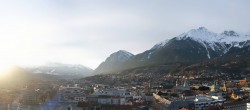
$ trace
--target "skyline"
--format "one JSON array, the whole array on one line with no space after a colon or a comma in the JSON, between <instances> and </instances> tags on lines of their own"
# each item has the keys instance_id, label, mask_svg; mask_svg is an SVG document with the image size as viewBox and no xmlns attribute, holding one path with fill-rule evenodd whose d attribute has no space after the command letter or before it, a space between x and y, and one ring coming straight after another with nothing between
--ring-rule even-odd
<instances>
[{"instance_id":1,"label":"skyline","mask_svg":"<svg viewBox=\"0 0 250 110\"><path fill-rule=\"evenodd\" d=\"M203 26L214 32L220 33L225 30L234 30L238 32L250 32L250 15L247 13L250 8L248 5L250 1L244 0L240 1L226 0L210 2L206 1L199 1L193 0L188 2L186 1L147 1L143 0L135 1L117 1L113 0L103 1L99 0L87 1L75 0L77 1L59 0L52 1L48 0L33 1L31 0L19 1L1 1L0 28L0 55L1 67L14 64L24 66L39 65L48 62L57 62L73 64L80 64L94 69L112 53L121 50L125 50L134 54L140 53L152 47L157 43L174 37L189 30Z\"/></svg>"}]
</instances>

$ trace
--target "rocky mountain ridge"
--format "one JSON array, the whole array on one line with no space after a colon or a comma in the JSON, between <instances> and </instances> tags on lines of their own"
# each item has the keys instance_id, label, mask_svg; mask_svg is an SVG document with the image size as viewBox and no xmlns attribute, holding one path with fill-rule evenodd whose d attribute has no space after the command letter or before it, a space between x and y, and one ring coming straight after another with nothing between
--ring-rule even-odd
<instances>
[{"instance_id":1,"label":"rocky mountain ridge","mask_svg":"<svg viewBox=\"0 0 250 110\"><path fill-rule=\"evenodd\" d=\"M176 64L189 66L187 65L203 62L208 62L213 60L217 58L221 58L234 57L231 55L237 55L237 52L248 51L250 47L250 35L246 34L238 33L234 31L230 30L231 31L225 31L219 34L210 31L204 27L201 27L197 29L191 29L191 30L173 38L164 41L155 45L150 49L142 53L136 55L132 55L128 57L124 60L120 59L117 57L113 58L114 56L112 55L95 70L95 73L116 73L135 68L154 66L165 65L176 65ZM244 57L248 57L248 55L244 53ZM109 59L114 59L111 63ZM106 68L99 69L103 67ZM107 71L102 71L106 69ZM247 53L249 52L244 52Z\"/></svg>"}]
</instances>

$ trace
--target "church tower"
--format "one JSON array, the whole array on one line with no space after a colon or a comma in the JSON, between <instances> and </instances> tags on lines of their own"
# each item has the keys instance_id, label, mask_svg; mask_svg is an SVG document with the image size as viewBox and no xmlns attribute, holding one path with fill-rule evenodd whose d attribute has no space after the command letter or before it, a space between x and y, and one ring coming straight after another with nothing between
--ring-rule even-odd
<instances>
[{"instance_id":1,"label":"church tower","mask_svg":"<svg viewBox=\"0 0 250 110\"><path fill-rule=\"evenodd\" d=\"M223 89L224 93L225 92L227 91L226 82L224 82Z\"/></svg>"}]
</instances>

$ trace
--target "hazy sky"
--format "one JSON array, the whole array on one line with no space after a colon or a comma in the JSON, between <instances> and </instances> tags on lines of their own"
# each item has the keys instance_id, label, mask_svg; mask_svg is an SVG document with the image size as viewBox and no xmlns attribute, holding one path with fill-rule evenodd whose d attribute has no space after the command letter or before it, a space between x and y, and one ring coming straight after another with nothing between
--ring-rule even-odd
<instances>
[{"instance_id":1,"label":"hazy sky","mask_svg":"<svg viewBox=\"0 0 250 110\"><path fill-rule=\"evenodd\" d=\"M84 65L94 69L112 53L119 50L126 50L134 54L137 54L149 49L155 44L162 41L176 36L191 29L203 26L214 32L220 32L231 29L241 32L246 32L250 31L250 0L174 0L170 1L166 0L14 0L0 0L0 66L15 64L24 66L37 65L47 62L58 62L74 64L75 63Z\"/></svg>"}]
</instances>

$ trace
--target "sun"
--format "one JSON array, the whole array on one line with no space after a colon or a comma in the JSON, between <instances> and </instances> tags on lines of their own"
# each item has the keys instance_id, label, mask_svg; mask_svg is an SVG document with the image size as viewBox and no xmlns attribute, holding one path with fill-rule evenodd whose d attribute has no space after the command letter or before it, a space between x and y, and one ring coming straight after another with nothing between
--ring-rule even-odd
<instances>
[{"instance_id":1,"label":"sun","mask_svg":"<svg viewBox=\"0 0 250 110\"><path fill-rule=\"evenodd\" d=\"M0 80L4 80L7 79L8 75L9 74L11 69L11 65L6 65L0 64Z\"/></svg>"}]
</instances>

